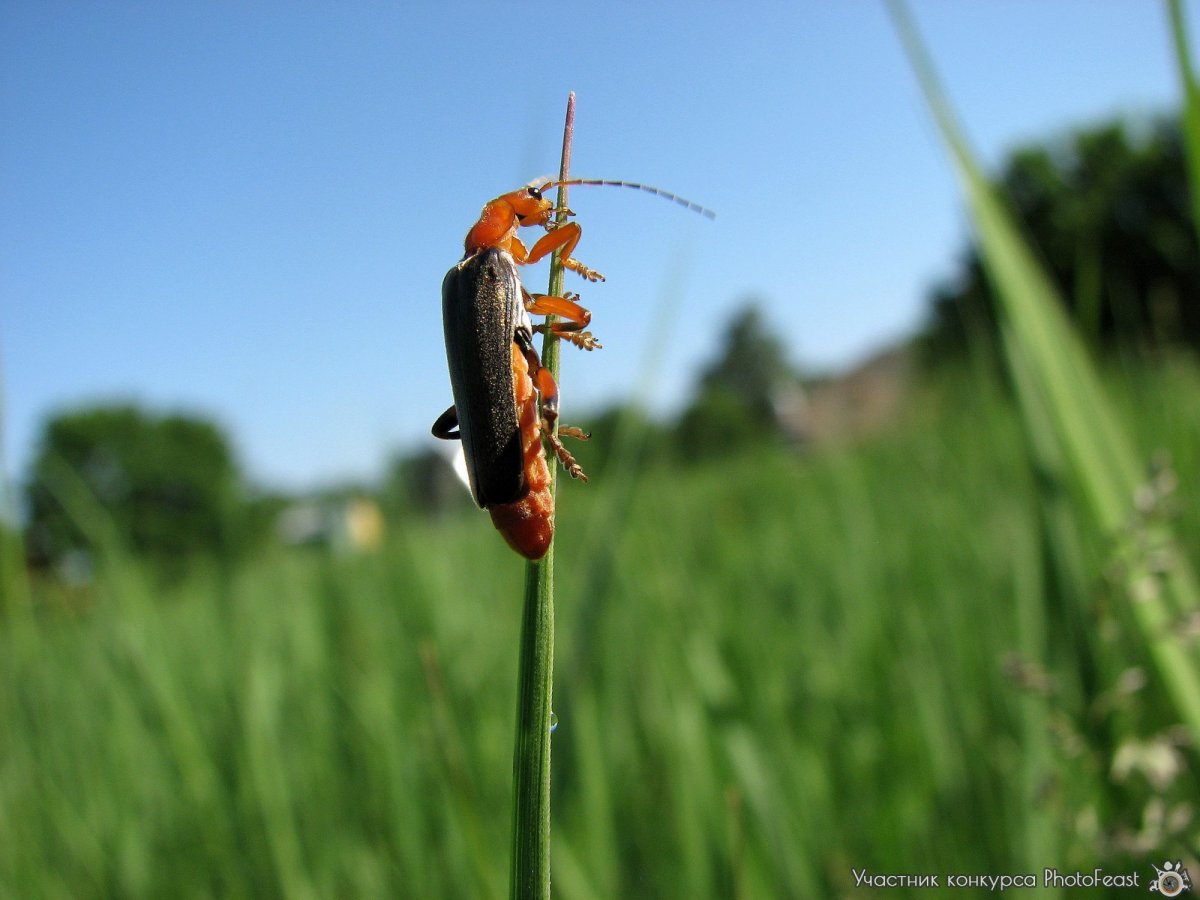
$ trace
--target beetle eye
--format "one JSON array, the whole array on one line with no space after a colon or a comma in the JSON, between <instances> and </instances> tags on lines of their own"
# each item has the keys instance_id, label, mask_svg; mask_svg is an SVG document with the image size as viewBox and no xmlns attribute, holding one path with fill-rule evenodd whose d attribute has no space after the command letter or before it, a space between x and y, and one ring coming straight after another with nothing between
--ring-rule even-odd
<instances>
[{"instance_id":1,"label":"beetle eye","mask_svg":"<svg viewBox=\"0 0 1200 900\"><path fill-rule=\"evenodd\" d=\"M540 190L531 186L528 190L529 195L533 198L538 200L542 200L542 195Z\"/></svg>"}]
</instances>

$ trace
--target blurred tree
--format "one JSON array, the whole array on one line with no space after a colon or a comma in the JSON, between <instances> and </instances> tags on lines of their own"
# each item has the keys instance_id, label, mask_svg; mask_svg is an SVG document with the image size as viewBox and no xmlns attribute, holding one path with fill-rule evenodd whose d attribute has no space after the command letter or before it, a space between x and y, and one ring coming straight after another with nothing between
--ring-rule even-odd
<instances>
[{"instance_id":1,"label":"blurred tree","mask_svg":"<svg viewBox=\"0 0 1200 900\"><path fill-rule=\"evenodd\" d=\"M1119 123L1078 132L1064 141L1020 150L1010 156L998 181L1063 296L1069 312L1082 333L1100 347L1142 350L1177 344L1200 349L1200 255L1192 223L1181 136L1176 123L1169 120L1135 133ZM935 360L959 355L975 338L992 345L996 330L990 290L975 246L968 248L955 275L933 291L930 323L923 338L924 350Z\"/></svg>"},{"instance_id":2,"label":"blurred tree","mask_svg":"<svg viewBox=\"0 0 1200 900\"><path fill-rule=\"evenodd\" d=\"M228 558L239 543L242 506L241 482L228 442L214 423L179 415L155 416L130 406L90 408L58 415L46 422L27 495L29 516L27 537L29 555L35 563L58 563L92 546L107 531L135 554L166 564L178 563L199 552Z\"/></svg>"},{"instance_id":3,"label":"blurred tree","mask_svg":"<svg viewBox=\"0 0 1200 900\"><path fill-rule=\"evenodd\" d=\"M683 413L676 430L676 445L681 456L686 459L731 455L753 445L780 438L782 432L779 411L782 396L798 389L797 379L786 359L784 344L766 323L757 304L749 303L736 313L724 332L726 339L720 356L702 371L694 402Z\"/></svg>"}]
</instances>

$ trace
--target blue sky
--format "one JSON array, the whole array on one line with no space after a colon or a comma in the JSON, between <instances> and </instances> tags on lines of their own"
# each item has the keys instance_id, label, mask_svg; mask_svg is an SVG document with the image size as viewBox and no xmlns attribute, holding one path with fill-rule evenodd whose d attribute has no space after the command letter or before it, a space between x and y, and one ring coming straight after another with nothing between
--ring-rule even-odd
<instances>
[{"instance_id":1,"label":"blue sky","mask_svg":"<svg viewBox=\"0 0 1200 900\"><path fill-rule=\"evenodd\" d=\"M719 211L715 223L631 190L578 188L570 199L585 233L575 256L609 276L605 285L576 283L606 349L564 357L564 419L586 425L586 411L635 394L666 415L682 403L697 370L718 348L721 327L747 298L758 298L800 364L843 366L918 324L930 285L950 272L968 233L955 182L882 4L876 2L513 4L86 4L6 0L0 10L0 358L3 373L5 466L23 478L47 413L94 401L125 400L211 416L226 428L252 481L289 490L378 474L391 450L432 444L428 426L451 401L440 326L440 283L484 201L557 168L566 92L578 95L573 171L580 176L639 180L683 194ZM974 146L993 164L1011 147L1120 114L1141 116L1170 110L1179 102L1163 4L926 0L912 9ZM528 285L545 285L545 264L524 275ZM1188 9L1193 35L1200 35L1194 3Z\"/></svg>"}]
</instances>

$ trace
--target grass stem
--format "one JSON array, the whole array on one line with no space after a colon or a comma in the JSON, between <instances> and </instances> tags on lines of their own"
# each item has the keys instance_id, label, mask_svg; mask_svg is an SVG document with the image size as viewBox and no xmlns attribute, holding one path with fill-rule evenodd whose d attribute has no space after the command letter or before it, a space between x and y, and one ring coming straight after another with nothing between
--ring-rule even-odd
<instances>
[{"instance_id":1,"label":"grass stem","mask_svg":"<svg viewBox=\"0 0 1200 900\"><path fill-rule=\"evenodd\" d=\"M512 856L510 896L515 900L547 900L550 896L550 773L554 635L553 580L554 542L541 561L527 563L520 655L516 743L514 759ZM559 180L564 181L568 178L573 130L575 96L572 91L568 97ZM548 327L544 335L541 356L542 363L557 381L559 376L559 352L558 339ZM557 250L551 260L548 294L561 297L563 289L563 267ZM564 222L568 188L559 184L557 222ZM550 492L555 493L556 467L552 459L550 467Z\"/></svg>"}]
</instances>

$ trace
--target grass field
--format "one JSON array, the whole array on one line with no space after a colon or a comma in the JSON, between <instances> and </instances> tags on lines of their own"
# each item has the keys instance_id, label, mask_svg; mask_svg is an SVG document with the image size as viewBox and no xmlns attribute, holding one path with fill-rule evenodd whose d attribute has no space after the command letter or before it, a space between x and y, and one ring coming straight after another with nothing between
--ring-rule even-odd
<instances>
[{"instance_id":1,"label":"grass field","mask_svg":"<svg viewBox=\"0 0 1200 900\"><path fill-rule=\"evenodd\" d=\"M856 895L854 869L878 873L1010 873L1103 868L1153 874L1149 863L1196 856L1195 753L1178 739L1177 719L1117 602L1108 547L1086 528L1056 515L1032 472L1016 410L995 383L967 375L923 395L901 427L858 448L796 457L772 450L706 469L609 470L602 481L560 489L553 872L556 897L826 897ZM164 594L132 566L112 559L88 591L35 590L35 609L13 608L0 633L0 897L504 897L507 892L511 768L522 567L480 514L394 532L383 552L355 558L283 551L232 575L204 571ZM1167 509L1194 564L1200 562L1200 367L1184 362L1110 374L1109 386L1146 459L1165 449L1181 481Z\"/></svg>"}]
</instances>

